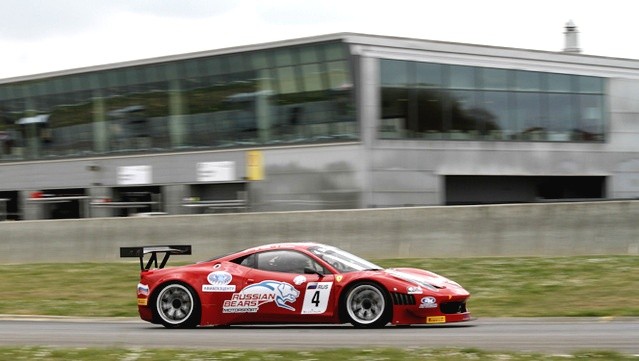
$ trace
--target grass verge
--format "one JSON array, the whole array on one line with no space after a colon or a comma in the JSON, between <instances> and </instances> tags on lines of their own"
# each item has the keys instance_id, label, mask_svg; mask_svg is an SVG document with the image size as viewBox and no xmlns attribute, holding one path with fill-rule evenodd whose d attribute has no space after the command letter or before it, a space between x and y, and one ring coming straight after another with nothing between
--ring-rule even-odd
<instances>
[{"instance_id":1,"label":"grass verge","mask_svg":"<svg viewBox=\"0 0 639 361\"><path fill-rule=\"evenodd\" d=\"M308 361L326 360L339 361L343 360L356 361L398 360L411 361L423 360L436 361L458 361L465 360L482 361L486 360L531 361L542 360L547 361L573 359L600 361L612 361L637 360L637 356L602 351L580 352L568 355L546 355L529 353L489 352L472 349L444 349L440 350L418 349L401 350L397 349L366 349L362 350L346 349L311 351L226 351L192 350L133 349L117 348L104 349L94 348L72 348L66 349L33 347L11 348L0 348L0 358L8 360L90 360L94 361L133 360L143 361L216 360L245 360L249 361L274 360L303 360Z\"/></svg>"},{"instance_id":2,"label":"grass verge","mask_svg":"<svg viewBox=\"0 0 639 361\"><path fill-rule=\"evenodd\" d=\"M593 316L639 316L639 286L639 256L592 256L545 258L530 257L508 258L441 259L394 259L374 260L383 267L414 267L427 269L455 280L472 293L469 307L475 317ZM122 316L137 316L135 293L139 272L138 263L79 263L75 264L44 264L0 265L0 288L4 291L0 301L0 314L109 317Z\"/></svg>"}]
</instances>

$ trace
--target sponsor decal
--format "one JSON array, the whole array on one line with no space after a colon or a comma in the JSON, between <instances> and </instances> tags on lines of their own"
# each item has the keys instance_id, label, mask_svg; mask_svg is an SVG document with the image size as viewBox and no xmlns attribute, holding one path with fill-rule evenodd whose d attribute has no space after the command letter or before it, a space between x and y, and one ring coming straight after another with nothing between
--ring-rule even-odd
<instances>
[{"instance_id":1,"label":"sponsor decal","mask_svg":"<svg viewBox=\"0 0 639 361\"><path fill-rule=\"evenodd\" d=\"M299 291L290 284L285 282L281 282L272 280L268 280L248 286L243 289L238 293L234 293L229 300L225 300L223 304L223 313L253 313L258 312L260 306L267 303L274 302L276 306L291 311L295 311L295 309L287 303L294 303L299 296Z\"/></svg>"},{"instance_id":2,"label":"sponsor decal","mask_svg":"<svg viewBox=\"0 0 639 361\"><path fill-rule=\"evenodd\" d=\"M141 306L147 306L148 302L148 299L146 298L137 298L137 304Z\"/></svg>"},{"instance_id":3,"label":"sponsor decal","mask_svg":"<svg viewBox=\"0 0 639 361\"><path fill-rule=\"evenodd\" d=\"M293 281L295 284L296 285L300 285L306 282L307 282L307 280L305 276L299 275L300 276L296 276Z\"/></svg>"},{"instance_id":4,"label":"sponsor decal","mask_svg":"<svg viewBox=\"0 0 639 361\"><path fill-rule=\"evenodd\" d=\"M417 286L407 287L407 293L410 294L422 294L423 292L421 288L422 287Z\"/></svg>"},{"instance_id":5,"label":"sponsor decal","mask_svg":"<svg viewBox=\"0 0 639 361\"><path fill-rule=\"evenodd\" d=\"M206 285L202 285L202 292L235 292L236 290L236 286L234 285L208 285L204 284Z\"/></svg>"},{"instance_id":6,"label":"sponsor decal","mask_svg":"<svg viewBox=\"0 0 639 361\"><path fill-rule=\"evenodd\" d=\"M325 312L327 308L333 282L310 282L306 288L302 309L301 314L320 314Z\"/></svg>"},{"instance_id":7,"label":"sponsor decal","mask_svg":"<svg viewBox=\"0 0 639 361\"><path fill-rule=\"evenodd\" d=\"M437 306L437 302L435 298L430 296L426 296L428 297L423 297L421 300L419 308L436 308Z\"/></svg>"},{"instance_id":8,"label":"sponsor decal","mask_svg":"<svg viewBox=\"0 0 639 361\"><path fill-rule=\"evenodd\" d=\"M137 294L140 295L148 296L149 292L149 286L144 284L138 283L137 288Z\"/></svg>"},{"instance_id":9,"label":"sponsor decal","mask_svg":"<svg viewBox=\"0 0 639 361\"><path fill-rule=\"evenodd\" d=\"M232 281L232 277L228 272L224 271L217 271L210 273L207 277L208 282L211 284L225 285L230 283Z\"/></svg>"},{"instance_id":10,"label":"sponsor decal","mask_svg":"<svg viewBox=\"0 0 639 361\"><path fill-rule=\"evenodd\" d=\"M426 318L426 322L427 324L444 323L446 322L446 317L444 316L431 316Z\"/></svg>"},{"instance_id":11,"label":"sponsor decal","mask_svg":"<svg viewBox=\"0 0 639 361\"><path fill-rule=\"evenodd\" d=\"M236 285L228 285L232 280L232 275L225 271L216 271L211 273L207 277L209 284L205 284L201 287L203 292L236 292Z\"/></svg>"}]
</instances>

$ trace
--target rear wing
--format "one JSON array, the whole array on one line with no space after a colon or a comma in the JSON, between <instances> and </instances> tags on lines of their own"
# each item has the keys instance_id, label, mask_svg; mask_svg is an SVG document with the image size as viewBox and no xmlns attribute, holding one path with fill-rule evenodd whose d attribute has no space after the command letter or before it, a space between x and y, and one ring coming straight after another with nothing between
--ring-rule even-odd
<instances>
[{"instance_id":1,"label":"rear wing","mask_svg":"<svg viewBox=\"0 0 639 361\"><path fill-rule=\"evenodd\" d=\"M191 255L192 249L191 245L174 245L170 246L154 246L132 247L120 247L120 258L139 258L141 271L150 270L152 266L155 268L164 268L170 257L170 255ZM158 267L158 254L164 254L164 255ZM146 254L151 254L145 266L144 259Z\"/></svg>"}]
</instances>

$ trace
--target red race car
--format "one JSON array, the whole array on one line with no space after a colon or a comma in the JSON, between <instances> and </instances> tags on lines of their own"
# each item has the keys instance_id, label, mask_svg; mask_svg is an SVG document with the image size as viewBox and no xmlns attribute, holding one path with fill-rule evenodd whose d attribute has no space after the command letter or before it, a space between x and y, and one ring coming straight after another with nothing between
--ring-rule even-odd
<instances>
[{"instance_id":1,"label":"red race car","mask_svg":"<svg viewBox=\"0 0 639 361\"><path fill-rule=\"evenodd\" d=\"M399 268L385 269L336 247L315 243L281 243L252 248L192 265L164 268L170 255L191 254L191 246L121 247L121 257L136 257L140 259L141 279L137 287L137 302L140 316L144 320L171 328L190 328L198 326L269 323L350 323L357 327L381 327L386 325L435 324L465 321L472 319L466 305L470 294L457 283L428 271L412 268Z\"/></svg>"}]
</instances>

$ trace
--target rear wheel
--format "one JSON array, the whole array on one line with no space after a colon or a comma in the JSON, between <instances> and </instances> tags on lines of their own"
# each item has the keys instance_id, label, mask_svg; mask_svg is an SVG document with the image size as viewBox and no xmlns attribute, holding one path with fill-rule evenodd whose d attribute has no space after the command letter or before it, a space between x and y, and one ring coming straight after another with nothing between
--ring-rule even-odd
<instances>
[{"instance_id":1,"label":"rear wheel","mask_svg":"<svg viewBox=\"0 0 639 361\"><path fill-rule=\"evenodd\" d=\"M347 319L350 323L357 327L382 327L390 321L392 316L392 306L386 291L376 284L371 282L362 282L354 285L347 290L343 299L342 308Z\"/></svg>"},{"instance_id":2,"label":"rear wheel","mask_svg":"<svg viewBox=\"0 0 639 361\"><path fill-rule=\"evenodd\" d=\"M161 287L152 304L154 308L154 315L159 322L168 328L192 328L198 325L200 318L200 303L197 295L190 286L179 283L169 283Z\"/></svg>"}]
</instances>

